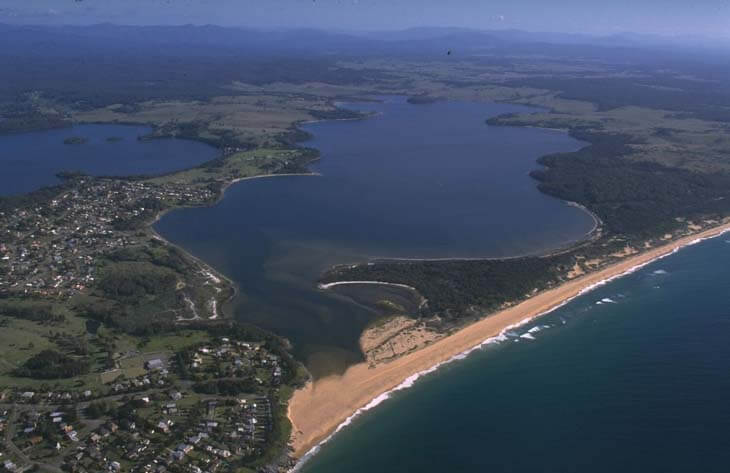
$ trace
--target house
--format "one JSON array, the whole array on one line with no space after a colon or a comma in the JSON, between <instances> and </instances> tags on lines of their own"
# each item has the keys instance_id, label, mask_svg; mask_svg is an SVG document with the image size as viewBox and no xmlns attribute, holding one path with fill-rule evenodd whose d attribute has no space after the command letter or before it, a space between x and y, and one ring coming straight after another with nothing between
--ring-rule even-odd
<instances>
[{"instance_id":1,"label":"house","mask_svg":"<svg viewBox=\"0 0 730 473\"><path fill-rule=\"evenodd\" d=\"M185 454L189 454L194 448L192 445L186 444L181 444L177 446L177 450L180 451L181 451Z\"/></svg>"},{"instance_id":2,"label":"house","mask_svg":"<svg viewBox=\"0 0 730 473\"><path fill-rule=\"evenodd\" d=\"M159 359L150 359L152 360L148 360L145 364L145 368L149 370L160 370L164 368L164 364L163 360Z\"/></svg>"}]
</instances>

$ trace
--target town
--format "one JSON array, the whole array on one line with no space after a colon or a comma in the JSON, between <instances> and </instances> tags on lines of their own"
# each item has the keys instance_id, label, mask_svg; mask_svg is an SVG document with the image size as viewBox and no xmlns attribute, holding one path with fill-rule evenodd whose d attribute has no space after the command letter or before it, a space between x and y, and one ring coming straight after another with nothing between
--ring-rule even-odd
<instances>
[{"instance_id":1,"label":"town","mask_svg":"<svg viewBox=\"0 0 730 473\"><path fill-rule=\"evenodd\" d=\"M30 205L11 210L0 211L0 262L0 293L30 295L45 297L67 297L77 293L92 285L98 257L122 248L139 244L145 235L140 230L144 222L154 219L157 213L172 206L200 205L211 201L218 193L206 186L190 186L167 183L162 185L141 181L77 177L52 199L39 199Z\"/></svg>"},{"instance_id":2,"label":"town","mask_svg":"<svg viewBox=\"0 0 730 473\"><path fill-rule=\"evenodd\" d=\"M78 393L36 392L6 389L0 401L0 425L5 441L0 459L6 471L131 472L219 472L238 471L241 466L265 455L275 432L274 409L279 401L278 390L286 370L279 357L268 350L264 344L219 337L189 346L164 358L151 358L145 362L145 373L136 378L111 381L103 393L86 390Z\"/></svg>"}]
</instances>

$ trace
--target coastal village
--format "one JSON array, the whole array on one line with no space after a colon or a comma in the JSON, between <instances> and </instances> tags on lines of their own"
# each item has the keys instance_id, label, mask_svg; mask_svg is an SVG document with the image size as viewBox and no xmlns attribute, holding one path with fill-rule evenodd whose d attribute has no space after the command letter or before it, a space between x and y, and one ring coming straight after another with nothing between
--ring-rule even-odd
<instances>
[{"instance_id":1,"label":"coastal village","mask_svg":"<svg viewBox=\"0 0 730 473\"><path fill-rule=\"evenodd\" d=\"M163 240L149 227L165 210L214 203L228 183L248 173L259 174L287 167L299 153L259 151L237 153L226 149L224 162L152 178L110 178L65 174L60 185L23 196L5 199L0 207L0 324L3 328L0 377L0 471L141 472L249 472L270 465L286 467L289 463L284 405L292 388L287 383L300 373L279 341L219 317L220 305L230 299L234 287L210 267Z\"/></svg>"},{"instance_id":2,"label":"coastal village","mask_svg":"<svg viewBox=\"0 0 730 473\"><path fill-rule=\"evenodd\" d=\"M144 181L83 178L75 178L75 183L51 199L39 199L31 204L17 209L0 211L0 293L30 295L45 297L65 297L78 293L93 284L97 257L119 249L138 244L145 233L138 231L141 223L153 219L158 212L170 206L199 205L210 201L218 194L206 186L188 186L171 183L153 184Z\"/></svg>"},{"instance_id":3,"label":"coastal village","mask_svg":"<svg viewBox=\"0 0 730 473\"><path fill-rule=\"evenodd\" d=\"M273 427L273 393L278 389L284 368L277 357L260 344L221 337L188 347L166 358L151 358L145 364L145 373L136 378L111 381L104 393L89 390L60 392L52 391L35 392L7 389L0 394L0 429L5 441L0 453L0 461L5 471L39 471L96 472L236 472L243 461L255 459L264 454L270 444ZM214 385L219 392L209 392Z\"/></svg>"}]
</instances>

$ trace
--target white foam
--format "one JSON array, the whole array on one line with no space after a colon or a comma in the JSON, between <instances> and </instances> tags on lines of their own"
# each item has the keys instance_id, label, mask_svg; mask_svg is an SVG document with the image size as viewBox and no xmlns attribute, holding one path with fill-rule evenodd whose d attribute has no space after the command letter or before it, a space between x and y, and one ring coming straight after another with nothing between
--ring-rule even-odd
<instances>
[{"instance_id":1,"label":"white foam","mask_svg":"<svg viewBox=\"0 0 730 473\"><path fill-rule=\"evenodd\" d=\"M486 339L480 343L444 361L438 363L427 369L410 376L394 388L379 395L363 407L358 409L348 417L328 436L307 452L289 472L293 473L299 471L304 463L313 456L335 435L363 413L374 408L389 398L394 392L409 388L414 384L416 380L435 371L442 366L466 358L469 354L490 344L498 343L508 339L507 334L515 329L528 324L533 320L553 312L563 307L575 299L587 293L612 281L633 273L646 266L678 252L682 247L693 245L702 241L720 236L730 231L728 228L711 237L696 239L686 245L675 248L670 252L634 266L621 273L597 282L582 289L574 296L566 299L552 308L506 327L497 335ZM530 338L523 335L528 335L534 339L531 334L522 334L520 338ZM515 338L514 342L519 342L519 338ZM565 319L561 318L562 322L566 323Z\"/></svg>"},{"instance_id":2,"label":"white foam","mask_svg":"<svg viewBox=\"0 0 730 473\"><path fill-rule=\"evenodd\" d=\"M657 275L665 275L669 273L667 271L662 269L654 270L652 274Z\"/></svg>"},{"instance_id":3,"label":"white foam","mask_svg":"<svg viewBox=\"0 0 730 473\"><path fill-rule=\"evenodd\" d=\"M408 285L381 281L338 281L336 282L319 284L318 287L320 289L327 289L341 285L382 285L386 286L404 288L412 290L418 292L414 287Z\"/></svg>"},{"instance_id":4,"label":"white foam","mask_svg":"<svg viewBox=\"0 0 730 473\"><path fill-rule=\"evenodd\" d=\"M594 304L599 305L603 304L603 303L602 301L598 301Z\"/></svg>"},{"instance_id":5,"label":"white foam","mask_svg":"<svg viewBox=\"0 0 730 473\"><path fill-rule=\"evenodd\" d=\"M520 338L522 338L530 340L535 340L535 337L530 333L525 333L521 335L520 334Z\"/></svg>"},{"instance_id":6,"label":"white foam","mask_svg":"<svg viewBox=\"0 0 730 473\"><path fill-rule=\"evenodd\" d=\"M615 303L617 302L610 298L604 298L600 300L602 301L600 302L607 303Z\"/></svg>"}]
</instances>

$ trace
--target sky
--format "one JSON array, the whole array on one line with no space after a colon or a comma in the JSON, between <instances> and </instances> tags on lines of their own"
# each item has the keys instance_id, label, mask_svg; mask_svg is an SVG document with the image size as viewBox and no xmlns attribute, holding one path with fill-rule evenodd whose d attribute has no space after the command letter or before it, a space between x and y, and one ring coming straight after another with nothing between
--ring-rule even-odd
<instances>
[{"instance_id":1,"label":"sky","mask_svg":"<svg viewBox=\"0 0 730 473\"><path fill-rule=\"evenodd\" d=\"M0 0L0 22L34 24L84 24L106 22L122 24L209 24L263 28L300 27L334 30L391 30L425 26L451 26L481 29L519 29L528 31L582 33L602 35L626 32L681 36L687 35L728 39L730 35L730 0Z\"/></svg>"}]
</instances>

